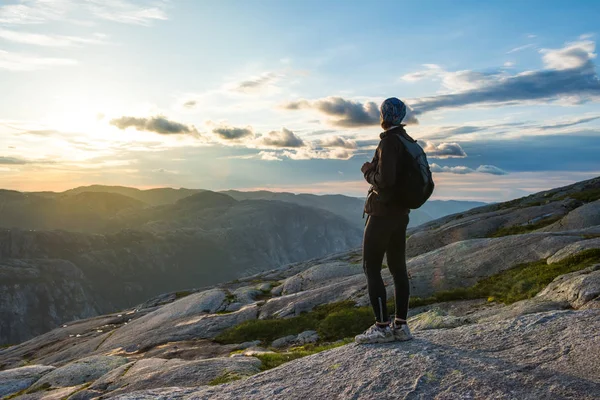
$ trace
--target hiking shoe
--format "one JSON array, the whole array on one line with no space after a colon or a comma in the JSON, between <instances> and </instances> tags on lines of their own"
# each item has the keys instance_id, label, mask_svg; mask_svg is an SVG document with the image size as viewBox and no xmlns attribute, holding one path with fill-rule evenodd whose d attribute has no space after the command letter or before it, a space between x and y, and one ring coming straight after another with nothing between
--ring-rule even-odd
<instances>
[{"instance_id":1,"label":"hiking shoe","mask_svg":"<svg viewBox=\"0 0 600 400\"><path fill-rule=\"evenodd\" d=\"M357 335L355 338L356 343L362 344L381 343L387 343L396 340L390 326L381 327L375 324L369 328L362 334Z\"/></svg>"},{"instance_id":2,"label":"hiking shoe","mask_svg":"<svg viewBox=\"0 0 600 400\"><path fill-rule=\"evenodd\" d=\"M393 334L396 341L406 341L414 339L409 329L407 324L398 324L397 325L395 321L394 322L390 324L390 328Z\"/></svg>"}]
</instances>

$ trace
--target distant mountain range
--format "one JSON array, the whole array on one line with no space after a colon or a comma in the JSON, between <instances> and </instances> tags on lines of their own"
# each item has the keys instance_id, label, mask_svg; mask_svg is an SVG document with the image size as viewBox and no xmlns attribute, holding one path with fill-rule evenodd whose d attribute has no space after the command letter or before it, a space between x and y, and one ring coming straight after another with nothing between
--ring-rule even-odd
<instances>
[{"instance_id":1,"label":"distant mountain range","mask_svg":"<svg viewBox=\"0 0 600 400\"><path fill-rule=\"evenodd\" d=\"M0 316L0 338L4 342L17 342L50 329L63 321L91 316L127 307L164 292L185 290L190 287L204 287L276 267L358 247L362 238L362 199L339 195L321 196L288 193L190 190L167 188L144 190L125 187L97 185L77 188L60 193L49 192L27 193L0 189ZM419 211L412 214L413 224L420 218L426 221L445 210L462 211L478 203L454 202L432 202L428 213Z\"/></svg>"}]
</instances>

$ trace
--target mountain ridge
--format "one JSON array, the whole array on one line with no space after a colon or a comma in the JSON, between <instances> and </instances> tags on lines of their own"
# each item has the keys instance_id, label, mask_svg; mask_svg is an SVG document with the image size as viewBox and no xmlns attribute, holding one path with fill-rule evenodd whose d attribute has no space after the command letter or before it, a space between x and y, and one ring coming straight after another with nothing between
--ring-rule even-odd
<instances>
[{"instance_id":1,"label":"mountain ridge","mask_svg":"<svg viewBox=\"0 0 600 400\"><path fill-rule=\"evenodd\" d=\"M11 383L0 387L0 394L10 393L24 400L34 393L74 400L104 398L122 399L287 398L475 398L592 398L600 383L600 368L594 357L600 350L598 326L600 319L600 177L563 188L486 208L448 217L413 230L408 240L416 254L408 259L412 291L409 323L416 338L412 342L362 346L348 344L352 337L373 322L358 249L286 265L206 288L162 294L121 312L74 321L21 344L0 350L0 378ZM392 277L386 268L382 273L390 300L393 294ZM449 242L431 250L424 245L437 237ZM547 217L549 209L557 214Z\"/></svg>"}]
</instances>

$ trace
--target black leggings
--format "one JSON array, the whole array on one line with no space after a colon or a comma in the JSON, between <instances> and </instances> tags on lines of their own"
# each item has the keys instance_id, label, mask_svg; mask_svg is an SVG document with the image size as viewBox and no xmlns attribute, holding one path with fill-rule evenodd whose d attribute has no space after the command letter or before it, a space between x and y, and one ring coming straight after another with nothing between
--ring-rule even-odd
<instances>
[{"instance_id":1,"label":"black leggings","mask_svg":"<svg viewBox=\"0 0 600 400\"><path fill-rule=\"evenodd\" d=\"M388 267L394 280L396 317L404 320L407 318L410 289L405 257L406 247L406 231L409 219L407 214L393 217L369 216L366 223L363 241L363 266L367 279L369 296L376 318L377 322L389 322L389 316L386 303L386 292L383 280L381 275L381 271L384 254L387 254Z\"/></svg>"}]
</instances>

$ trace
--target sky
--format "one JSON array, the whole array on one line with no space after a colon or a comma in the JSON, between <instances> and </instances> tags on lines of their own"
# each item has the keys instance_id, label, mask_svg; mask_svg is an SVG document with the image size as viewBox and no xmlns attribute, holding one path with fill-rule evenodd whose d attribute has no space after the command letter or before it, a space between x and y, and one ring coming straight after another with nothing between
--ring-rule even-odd
<instances>
[{"instance_id":1,"label":"sky","mask_svg":"<svg viewBox=\"0 0 600 400\"><path fill-rule=\"evenodd\" d=\"M25 191L62 190L89 184L121 185L145 188L168 186L211 189L270 190L324 194L333 192L362 197L368 188L359 168L373 156L381 132L378 107L385 98L398 97L409 106L406 129L426 150L437 187L432 198L489 201L506 200L600 175L600 85L596 44L599 33L600 1L374 1L252 0L248 1L136 0L0 0L0 188Z\"/></svg>"}]
</instances>

